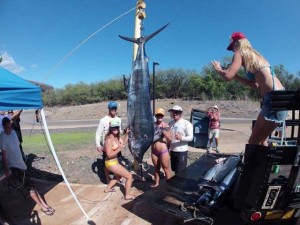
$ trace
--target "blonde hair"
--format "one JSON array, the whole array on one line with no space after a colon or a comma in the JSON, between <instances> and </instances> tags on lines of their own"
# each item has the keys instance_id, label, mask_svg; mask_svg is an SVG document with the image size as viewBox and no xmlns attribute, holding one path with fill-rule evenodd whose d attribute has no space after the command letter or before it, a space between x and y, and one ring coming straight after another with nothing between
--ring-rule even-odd
<instances>
[{"instance_id":1,"label":"blonde hair","mask_svg":"<svg viewBox=\"0 0 300 225\"><path fill-rule=\"evenodd\" d=\"M245 70L248 71L255 73L259 71L260 69L261 68L265 66L269 66L269 62L258 52L253 48L249 41L245 38L238 40L235 42L234 49L239 51L241 53L243 60Z\"/></svg>"}]
</instances>

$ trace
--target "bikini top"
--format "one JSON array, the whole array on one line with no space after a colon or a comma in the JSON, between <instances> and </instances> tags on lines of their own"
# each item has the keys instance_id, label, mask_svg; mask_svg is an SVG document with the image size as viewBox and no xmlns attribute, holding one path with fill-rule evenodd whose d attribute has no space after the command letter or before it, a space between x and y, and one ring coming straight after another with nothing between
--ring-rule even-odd
<instances>
[{"instance_id":1,"label":"bikini top","mask_svg":"<svg viewBox=\"0 0 300 225\"><path fill-rule=\"evenodd\" d=\"M272 77L273 83L273 90L275 90L275 83L274 79L275 75L273 68L270 66L262 66L262 67L257 70L257 71L261 71L263 69L267 67L270 67ZM255 81L255 74L257 73L251 73L253 72L246 71L246 77L250 80Z\"/></svg>"},{"instance_id":2,"label":"bikini top","mask_svg":"<svg viewBox=\"0 0 300 225\"><path fill-rule=\"evenodd\" d=\"M158 126L155 122L154 127L154 132L153 143L154 143L160 139L163 138L163 131L168 130L168 127L162 127Z\"/></svg>"},{"instance_id":3,"label":"bikini top","mask_svg":"<svg viewBox=\"0 0 300 225\"><path fill-rule=\"evenodd\" d=\"M255 73L249 72L246 71L246 77L250 80L255 81Z\"/></svg>"}]
</instances>

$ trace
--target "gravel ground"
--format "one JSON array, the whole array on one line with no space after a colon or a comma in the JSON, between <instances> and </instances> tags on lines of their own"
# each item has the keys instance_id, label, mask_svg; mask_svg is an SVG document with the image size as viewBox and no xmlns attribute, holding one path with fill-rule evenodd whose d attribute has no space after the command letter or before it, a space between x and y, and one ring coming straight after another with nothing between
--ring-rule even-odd
<instances>
[{"instance_id":1,"label":"gravel ground","mask_svg":"<svg viewBox=\"0 0 300 225\"><path fill-rule=\"evenodd\" d=\"M92 184L106 183L105 178L103 171L104 165L101 155L97 154L96 150L78 150L70 152L71 151L57 153L59 159L62 166L64 172L69 182L73 183ZM29 155L29 157L34 159L27 163L31 169L31 166L34 170L33 176L38 178L56 181L57 180L61 180L61 176L55 176L52 174L60 174L57 166L51 154L46 154L41 156ZM128 164L128 169L133 171L133 164L132 166L133 159L128 149L123 152L123 158L122 162ZM188 166L200 157L202 153L190 152L189 151ZM144 166L148 172L153 173L153 165L145 163ZM150 151L147 151L144 158L144 161L150 161ZM145 178L149 180L153 178L145 173L147 177Z\"/></svg>"},{"instance_id":2,"label":"gravel ground","mask_svg":"<svg viewBox=\"0 0 300 225\"><path fill-rule=\"evenodd\" d=\"M97 149L81 149L69 151L57 152L57 156L69 182L73 183L94 184L105 183L105 177L103 171L104 164L102 159L102 155L95 150ZM29 159L27 163L28 167L35 169L32 173L35 177L44 179L48 179L52 180L61 179L61 177L54 176L51 174L60 174L59 170L55 162L54 158L49 149L49 153L41 154L37 156L29 153ZM132 164L133 158L128 148L122 151L123 158L123 162L129 170L134 170ZM55 129L51 130L51 133L58 133L74 131L94 131L96 128L75 128L71 129ZM144 165L153 173L153 167L151 164L151 158L150 149L144 154L144 161L150 163ZM189 152L188 165L189 165L201 156L201 154L196 152ZM24 130L23 134L29 134L31 130ZM35 134L38 133L42 133L42 130L34 130ZM38 172L40 171L46 171L44 172Z\"/></svg>"},{"instance_id":3,"label":"gravel ground","mask_svg":"<svg viewBox=\"0 0 300 225\"><path fill-rule=\"evenodd\" d=\"M80 149L78 150L58 152L57 154L63 169L70 183L77 183L94 184L105 183L103 171L103 165L102 156L94 148L88 147L92 149ZM220 110L222 117L252 118L258 114L259 108L259 102L243 101L180 101L176 99L172 100L158 100L156 103L156 107L161 107L167 109L171 108L174 105L180 105L184 110L184 116L187 117L193 108L205 110L210 106L217 104ZM78 120L83 118L90 119L98 119L104 116L107 112L107 102L103 102L98 104L93 104L78 106L72 106L46 109L47 119L48 121L55 120ZM40 155L34 160L29 160L28 165L35 169L35 176L47 179L62 179L52 175L53 174L60 174L57 166L49 150L49 154ZM89 128L55 129L50 131L53 133L58 133L68 131L74 131L78 130L85 131L95 131L94 127ZM122 118L126 117L126 101L119 101L118 113ZM201 153L193 152L189 152L188 164L190 164L200 157ZM130 165L133 160L128 148L122 152L125 159ZM144 157L145 161L151 162L150 157L150 151L147 151ZM23 134L29 134L31 130L24 130ZM43 131L35 130L34 133L40 133ZM153 168L150 164L150 174L153 170ZM32 154L30 158L35 158ZM46 171L44 172L36 172L38 171Z\"/></svg>"}]
</instances>

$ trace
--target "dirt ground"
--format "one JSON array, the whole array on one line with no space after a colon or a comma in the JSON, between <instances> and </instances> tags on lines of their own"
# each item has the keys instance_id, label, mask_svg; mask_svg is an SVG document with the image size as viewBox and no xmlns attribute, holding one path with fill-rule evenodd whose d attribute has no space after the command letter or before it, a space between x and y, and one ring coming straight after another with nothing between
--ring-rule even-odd
<instances>
[{"instance_id":1,"label":"dirt ground","mask_svg":"<svg viewBox=\"0 0 300 225\"><path fill-rule=\"evenodd\" d=\"M146 180L142 183L134 172L134 179L132 192L138 199L133 201L126 201L123 196L124 190L123 185L118 185L115 193L103 193L106 183L104 177L102 156L94 149L88 148L74 151L64 151L58 153L58 157L68 180L72 184L72 188L86 215L79 208L62 179L53 158L50 154L40 156L29 155L28 162L32 175L37 178L35 182L39 191L49 204L56 209L55 215L50 217L41 212L38 206L33 204L29 196L22 198L18 191L7 191L7 187L4 183L0 185L0 205L11 220L13 224L35 225L74 224L93 224L87 222L88 218L94 221L94 224L124 225L135 224L182 224L173 216L167 215L151 208L145 202L139 201L139 196L151 189L150 185L153 183L153 168L149 153L145 154L144 161L148 163L144 175ZM240 154L243 150L251 132L251 119L256 117L259 110L259 103L243 101L239 102L201 102L197 101L159 100L155 106L169 109L176 103L184 108L184 116L188 117L192 108L205 110L210 106L218 104L223 118L249 118L236 123L234 119L222 124L220 139L220 147L222 153ZM107 113L107 102L88 105L46 109L47 121L65 120L98 119ZM206 150L189 147L189 155L188 164L192 163L202 155ZM121 117L126 117L126 102L121 100L118 111ZM132 158L127 148L122 155L131 162ZM130 162L127 169L132 170ZM96 129L96 125L90 129ZM14 210L18 208L23 210Z\"/></svg>"},{"instance_id":2,"label":"dirt ground","mask_svg":"<svg viewBox=\"0 0 300 225\"><path fill-rule=\"evenodd\" d=\"M220 141L219 145L222 153L232 153L237 154L243 151L251 132L252 119L255 119L259 111L259 103L250 101L183 101L174 99L172 100L158 100L155 107L161 107L167 110L176 104L180 105L184 110L184 117L188 119L192 108L204 110L213 105L217 104L221 114L221 121L222 125L220 133ZM59 159L68 179L71 183L90 184L94 184L105 183L103 172L103 166L102 156L95 149L93 143L86 148L77 150L58 152ZM51 109L46 108L47 122L62 120L95 120L94 126L82 128L73 128L95 131L98 123L98 119L107 114L107 102L78 106L59 107ZM38 169L47 171L53 173L59 173L57 166L49 150L49 154L40 155L43 159L32 162L32 166ZM189 156L188 163L190 164L205 153L206 149L195 148L189 147ZM131 169L133 159L128 149L123 150L124 162L128 164L128 169ZM118 101L119 106L118 113L122 119L126 118L126 101ZM149 150L144 157L144 161L152 165ZM51 132L58 132L59 129L64 127L59 127ZM233 118L240 118L239 123ZM222 122L222 118L227 119L226 122ZM31 151L25 150L28 155ZM166 115L166 121L170 118Z\"/></svg>"},{"instance_id":3,"label":"dirt ground","mask_svg":"<svg viewBox=\"0 0 300 225\"><path fill-rule=\"evenodd\" d=\"M160 100L156 101L156 107L161 107L167 110L174 105L181 105L184 111L183 117L189 118L192 108L197 109L206 110L209 106L218 105L222 118L245 118L249 120L240 121L241 123L230 122L222 123L220 142L221 153L238 153L243 151L244 146L247 141L250 134L251 118L255 118L259 110L259 103L248 101L185 101L174 99L169 100ZM102 156L94 149L88 146L88 148L74 151L67 151L59 152L58 156L68 179L71 183L96 184L103 183L104 181ZM102 103L77 106L57 107L52 109L46 108L47 121L67 120L98 119L107 114L107 101ZM52 173L60 173L51 154L43 155L44 159L33 162L32 166L38 169L48 171ZM207 150L189 147L189 164L196 160L202 154ZM126 101L118 101L119 106L118 113L121 118L126 118ZM128 149L122 151L126 161L129 160L129 167L133 165L131 163L133 159ZM143 160L151 165L150 153L146 152ZM96 129L97 123L94 127L88 129ZM166 120L170 118L166 115Z\"/></svg>"}]
</instances>

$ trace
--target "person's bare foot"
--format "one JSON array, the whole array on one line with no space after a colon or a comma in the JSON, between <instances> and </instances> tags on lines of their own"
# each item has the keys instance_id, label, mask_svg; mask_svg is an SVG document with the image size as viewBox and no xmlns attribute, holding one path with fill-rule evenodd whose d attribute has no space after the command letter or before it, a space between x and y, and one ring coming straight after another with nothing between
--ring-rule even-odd
<instances>
[{"instance_id":1,"label":"person's bare foot","mask_svg":"<svg viewBox=\"0 0 300 225\"><path fill-rule=\"evenodd\" d=\"M135 198L135 196L133 195L126 195L124 199L127 200L134 200Z\"/></svg>"},{"instance_id":2,"label":"person's bare foot","mask_svg":"<svg viewBox=\"0 0 300 225\"><path fill-rule=\"evenodd\" d=\"M104 193L116 192L115 188L110 188L112 189L106 189L105 188Z\"/></svg>"},{"instance_id":3,"label":"person's bare foot","mask_svg":"<svg viewBox=\"0 0 300 225\"><path fill-rule=\"evenodd\" d=\"M151 188L154 188L160 185L158 184L160 183L156 183L152 185L151 184Z\"/></svg>"}]
</instances>

